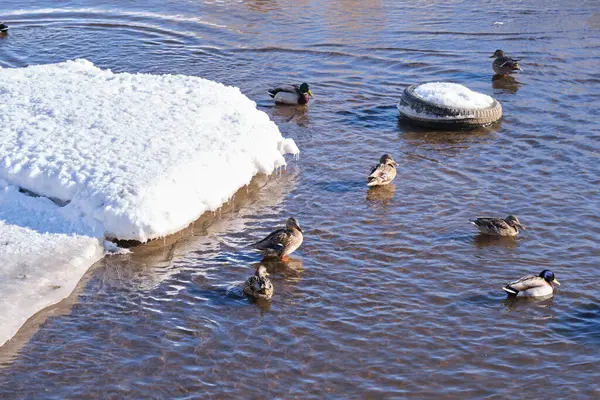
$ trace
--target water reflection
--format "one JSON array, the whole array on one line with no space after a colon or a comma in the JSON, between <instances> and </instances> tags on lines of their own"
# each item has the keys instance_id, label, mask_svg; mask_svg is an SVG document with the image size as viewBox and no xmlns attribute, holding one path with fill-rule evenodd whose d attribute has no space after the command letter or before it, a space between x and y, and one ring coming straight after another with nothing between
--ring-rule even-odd
<instances>
[{"instance_id":1,"label":"water reflection","mask_svg":"<svg viewBox=\"0 0 600 400\"><path fill-rule=\"evenodd\" d=\"M288 123L294 122L302 127L307 127L310 122L310 118L308 114L308 107L306 106L280 105L276 104L272 109L271 114L274 118L277 123L283 122Z\"/></svg>"},{"instance_id":2,"label":"water reflection","mask_svg":"<svg viewBox=\"0 0 600 400\"><path fill-rule=\"evenodd\" d=\"M492 141L493 137L492 134L501 129L501 120L487 127L480 127L469 130L457 130L453 131L443 130L433 130L428 128L415 126L399 118L398 123L401 138L411 145L424 148L428 150L433 150L448 156L455 156L466 150L473 144Z\"/></svg>"},{"instance_id":3,"label":"water reflection","mask_svg":"<svg viewBox=\"0 0 600 400\"><path fill-rule=\"evenodd\" d=\"M243 4L253 11L257 12L266 13L280 9L282 7L274 0L243 0Z\"/></svg>"},{"instance_id":4,"label":"water reflection","mask_svg":"<svg viewBox=\"0 0 600 400\"><path fill-rule=\"evenodd\" d=\"M286 281L297 282L299 281L304 270L303 259L289 256L285 261L276 259L265 259L252 265L255 271L261 265L265 266L269 274L276 275L282 275Z\"/></svg>"},{"instance_id":5,"label":"water reflection","mask_svg":"<svg viewBox=\"0 0 600 400\"><path fill-rule=\"evenodd\" d=\"M104 263L105 267L98 271L98 278L104 288L101 290L106 290L110 287L126 288L131 291L148 292L158 287L161 283L174 275L178 271L173 265L173 259L176 247L174 243L164 246L161 240L157 240L145 246L141 246L134 248L131 254L118 255L107 257Z\"/></svg>"},{"instance_id":6,"label":"water reflection","mask_svg":"<svg viewBox=\"0 0 600 400\"><path fill-rule=\"evenodd\" d=\"M378 205L386 208L394 197L395 189L395 184L388 184L388 185L372 187L367 190L366 199L369 205L372 206Z\"/></svg>"},{"instance_id":7,"label":"water reflection","mask_svg":"<svg viewBox=\"0 0 600 400\"><path fill-rule=\"evenodd\" d=\"M519 312L528 309L532 309L532 307L538 309L546 309L550 308L553 302L553 295L549 295L547 296L532 298L512 296L509 296L501 302L507 312Z\"/></svg>"},{"instance_id":8,"label":"water reflection","mask_svg":"<svg viewBox=\"0 0 600 400\"><path fill-rule=\"evenodd\" d=\"M485 248L491 246L496 246L508 248L517 248L518 243L515 237L498 236L488 235L481 233L476 235L473 239L473 241L477 248Z\"/></svg>"},{"instance_id":9,"label":"water reflection","mask_svg":"<svg viewBox=\"0 0 600 400\"><path fill-rule=\"evenodd\" d=\"M505 76L497 74L492 77L492 88L505 92L513 94L517 93L517 92L522 84L516 80L516 78L512 76Z\"/></svg>"}]
</instances>

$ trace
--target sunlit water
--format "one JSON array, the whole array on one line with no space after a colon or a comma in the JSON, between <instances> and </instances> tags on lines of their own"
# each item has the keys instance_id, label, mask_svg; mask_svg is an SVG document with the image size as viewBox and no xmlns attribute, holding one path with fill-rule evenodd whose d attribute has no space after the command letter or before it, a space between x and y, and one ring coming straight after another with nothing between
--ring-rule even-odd
<instances>
[{"instance_id":1,"label":"sunlit water","mask_svg":"<svg viewBox=\"0 0 600 400\"><path fill-rule=\"evenodd\" d=\"M387 398L413 395L418 398L590 398L600 396L599 194L600 6L597 2L521 1L273 1L37 1L10 0L0 3L0 18L12 27L8 35L0 38L0 66L17 67L83 57L114 71L196 75L241 87L300 147L303 155L279 176L258 177L218 214L206 216L180 235L135 248L133 254L107 258L92 269L67 301L36 316L0 354L0 398L99 398ZM395 106L403 89L410 83L447 79L498 98L504 109L504 119L494 127L468 132L428 132L399 123ZM305 229L305 242L288 263L268 264L276 291L271 303L250 303L240 295L238 284L253 273L261 258L246 246L282 224L288 216L296 216ZM507 303L500 287L508 280L546 268L553 270L563 285L552 301ZM491 240L478 236L468 219L483 214L504 216L514 212L529 229L514 240ZM273 107L265 90L274 83L309 81L315 97L307 108ZM364 175L385 151L400 163L396 185L367 192ZM512 80L493 80L490 55L498 47L521 59L524 72Z\"/></svg>"}]
</instances>

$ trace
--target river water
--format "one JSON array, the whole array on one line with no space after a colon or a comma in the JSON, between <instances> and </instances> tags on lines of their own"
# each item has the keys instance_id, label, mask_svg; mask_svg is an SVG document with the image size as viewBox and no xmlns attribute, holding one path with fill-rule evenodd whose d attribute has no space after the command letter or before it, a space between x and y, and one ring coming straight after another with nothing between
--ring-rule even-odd
<instances>
[{"instance_id":1,"label":"river water","mask_svg":"<svg viewBox=\"0 0 600 400\"><path fill-rule=\"evenodd\" d=\"M118 398L452 398L600 398L599 214L600 6L597 1L410 1L358 0L118 1L114 0L36 1L11 0L0 3L0 18L12 27L8 35L0 38L0 66L15 67L82 57L114 71L196 75L240 87L303 151L280 175L258 176L218 213L207 215L181 234L134 248L132 254L108 257L92 268L69 299L35 316L0 353L0 397L9 399ZM495 97L503 105L504 119L493 127L467 132L438 132L416 129L398 120L395 104L408 84L436 80L454 81ZM296 216L305 230L305 242L287 263L268 263L276 291L271 303L250 303L240 295L239 285L262 260L245 246L283 224L287 216ZM553 270L562 285L553 300L507 303L501 287L505 282L546 268ZM468 219L481 215L505 216L513 213L529 228L514 240L491 240L478 235ZM315 96L307 108L274 107L265 92L274 83L308 81ZM400 165L395 185L368 192L364 176L383 153L390 153ZM497 47L522 60L523 73L510 80L493 80L490 56Z\"/></svg>"}]
</instances>

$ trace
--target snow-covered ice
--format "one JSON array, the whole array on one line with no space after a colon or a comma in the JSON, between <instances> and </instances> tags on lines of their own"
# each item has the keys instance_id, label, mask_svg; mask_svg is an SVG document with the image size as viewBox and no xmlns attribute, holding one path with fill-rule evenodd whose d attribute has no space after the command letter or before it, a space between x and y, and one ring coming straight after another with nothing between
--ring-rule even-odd
<instances>
[{"instance_id":1,"label":"snow-covered ice","mask_svg":"<svg viewBox=\"0 0 600 400\"><path fill-rule=\"evenodd\" d=\"M88 268L105 254L104 238L132 239L143 242L182 230L206 211L216 210L259 172L269 174L286 165L284 154L298 155L299 151L293 140L284 138L275 124L236 88L199 78L179 75L117 74L96 67L85 59L14 69L0 68L0 272L0 347L33 314L69 295ZM114 252L119 250L108 246L107 251Z\"/></svg>"},{"instance_id":2,"label":"snow-covered ice","mask_svg":"<svg viewBox=\"0 0 600 400\"><path fill-rule=\"evenodd\" d=\"M299 152L293 140L283 138L275 123L237 88L190 76L117 73L97 68L85 59L14 69L0 69L0 89L3 101L0 105L0 179L39 194L66 202L63 213L77 233L143 241L168 235L184 228L206 211L217 209L259 172L268 174L286 164L282 155Z\"/></svg>"},{"instance_id":3,"label":"snow-covered ice","mask_svg":"<svg viewBox=\"0 0 600 400\"><path fill-rule=\"evenodd\" d=\"M468 109L479 109L491 106L494 102L493 98L487 95L473 91L462 85L454 83L444 82L430 82L418 86L413 90L420 98L440 106Z\"/></svg>"},{"instance_id":4,"label":"snow-covered ice","mask_svg":"<svg viewBox=\"0 0 600 400\"><path fill-rule=\"evenodd\" d=\"M0 347L13 336L28 318L40 310L58 302L70 294L89 267L103 256L104 251L100 240L92 237L59 233L42 233L35 228L41 228L45 222L49 231L61 231L63 227L57 205L44 198L33 198L18 192L17 188L8 186L0 179Z\"/></svg>"}]
</instances>

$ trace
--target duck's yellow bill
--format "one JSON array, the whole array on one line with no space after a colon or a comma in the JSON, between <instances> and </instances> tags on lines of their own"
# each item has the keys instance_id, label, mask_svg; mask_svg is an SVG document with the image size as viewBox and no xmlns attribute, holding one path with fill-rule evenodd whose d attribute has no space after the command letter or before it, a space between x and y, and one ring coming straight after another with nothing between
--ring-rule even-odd
<instances>
[{"instance_id":1,"label":"duck's yellow bill","mask_svg":"<svg viewBox=\"0 0 600 400\"><path fill-rule=\"evenodd\" d=\"M311 90L309 88L308 92L307 92L310 97L313 97Z\"/></svg>"},{"instance_id":2,"label":"duck's yellow bill","mask_svg":"<svg viewBox=\"0 0 600 400\"><path fill-rule=\"evenodd\" d=\"M553 283L554 283L560 286L560 282L555 278L553 281Z\"/></svg>"}]
</instances>

